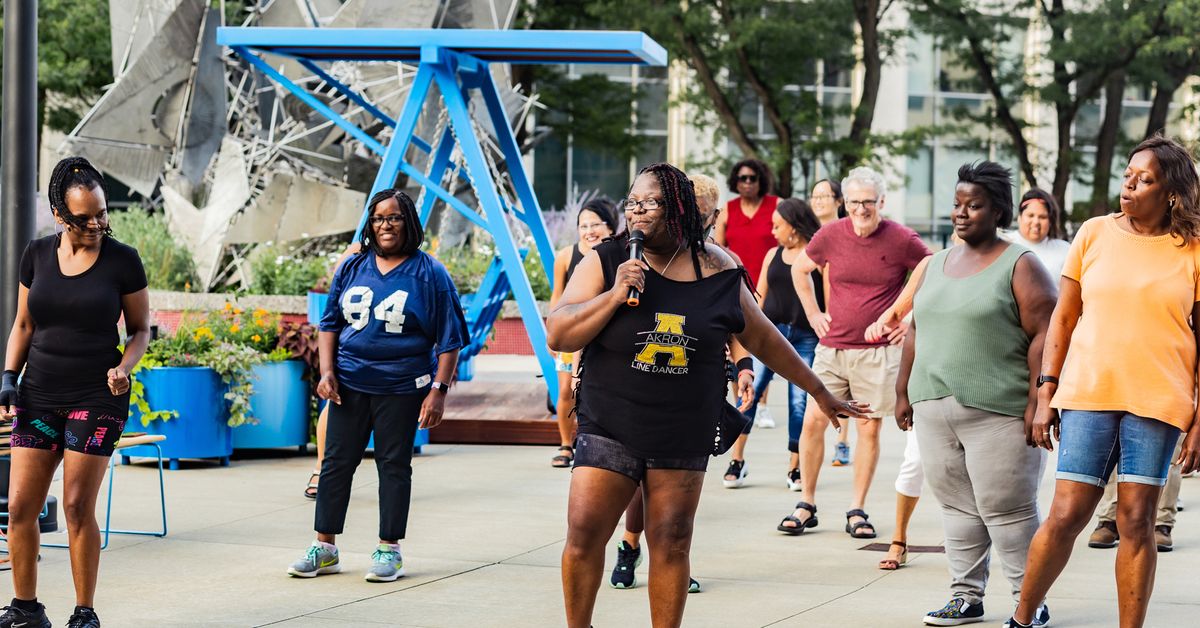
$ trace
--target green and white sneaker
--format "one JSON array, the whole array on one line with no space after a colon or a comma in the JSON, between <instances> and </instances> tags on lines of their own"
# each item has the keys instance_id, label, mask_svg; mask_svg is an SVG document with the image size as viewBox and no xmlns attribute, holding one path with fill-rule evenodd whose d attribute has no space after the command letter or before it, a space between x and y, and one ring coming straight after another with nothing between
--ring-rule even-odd
<instances>
[{"instance_id":1,"label":"green and white sneaker","mask_svg":"<svg viewBox=\"0 0 1200 628\"><path fill-rule=\"evenodd\" d=\"M399 545L379 544L372 556L373 564L366 574L364 579L370 582L391 582L404 575L403 561Z\"/></svg>"},{"instance_id":2,"label":"green and white sneaker","mask_svg":"<svg viewBox=\"0 0 1200 628\"><path fill-rule=\"evenodd\" d=\"M320 575L337 573L341 571L338 551L336 546L318 541L314 541L307 551L305 556L295 562L288 568L287 573L295 577L312 578Z\"/></svg>"}]
</instances>

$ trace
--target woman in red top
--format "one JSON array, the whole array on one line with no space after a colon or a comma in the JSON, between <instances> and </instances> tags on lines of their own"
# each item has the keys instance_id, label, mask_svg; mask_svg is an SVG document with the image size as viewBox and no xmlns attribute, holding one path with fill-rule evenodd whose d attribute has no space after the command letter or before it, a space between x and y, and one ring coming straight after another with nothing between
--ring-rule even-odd
<instances>
[{"instance_id":1,"label":"woman in red top","mask_svg":"<svg viewBox=\"0 0 1200 628\"><path fill-rule=\"evenodd\" d=\"M767 252L775 248L777 244L772 233L772 216L780 198L769 193L772 187L771 171L764 162L754 159L739 161L732 169L728 179L728 189L739 196L727 202L726 211L719 214L713 236L717 243L728 248L744 261L746 269L750 276L756 278L760 275L762 264Z\"/></svg>"}]
</instances>

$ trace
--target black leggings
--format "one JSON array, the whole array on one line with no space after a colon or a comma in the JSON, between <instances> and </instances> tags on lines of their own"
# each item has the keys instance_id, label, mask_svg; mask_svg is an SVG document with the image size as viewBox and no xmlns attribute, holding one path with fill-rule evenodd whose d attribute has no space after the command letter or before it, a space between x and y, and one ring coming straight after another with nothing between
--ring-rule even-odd
<instances>
[{"instance_id":1,"label":"black leggings","mask_svg":"<svg viewBox=\"0 0 1200 628\"><path fill-rule=\"evenodd\" d=\"M360 464L372 432L376 435L374 457L379 477L379 539L384 540L399 540L405 537L411 497L412 459L413 446L421 405L428 391L407 395L374 395L355 391L342 387L340 393L342 403L330 405L327 424L325 456L321 468L315 518L315 531L322 534L342 534L354 473Z\"/></svg>"}]
</instances>

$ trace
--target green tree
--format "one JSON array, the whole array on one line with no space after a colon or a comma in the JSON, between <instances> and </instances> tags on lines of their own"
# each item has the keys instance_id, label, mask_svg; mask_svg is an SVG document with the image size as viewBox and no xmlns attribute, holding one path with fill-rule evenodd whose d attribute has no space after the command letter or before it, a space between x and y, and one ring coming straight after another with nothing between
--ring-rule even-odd
<instances>
[{"instance_id":1,"label":"green tree","mask_svg":"<svg viewBox=\"0 0 1200 628\"><path fill-rule=\"evenodd\" d=\"M1009 137L1009 148L1016 157L1023 177L1030 186L1039 185L1034 151L1023 135L1030 125L1019 113L1026 96L1052 107L1055 113L1056 155L1050 187L1060 204L1079 158L1075 150L1075 123L1082 107L1097 97L1107 87L1110 94L1120 94L1124 88L1124 73L1141 51L1165 33L1169 0L1098 0L1086 3L1066 3L1062 0L1026 0L1015 4L1006 0L915 0L909 3L913 21L936 38L943 48L955 52L976 71L975 87L992 95L995 108L995 124ZM1048 61L1048 70L1024 67L1023 60L1013 55L1004 56L1004 44L1030 27L1030 21L1050 34L1042 53ZM1096 137L1101 153L1099 161L1111 162L1115 144L1112 138ZM1119 109L1105 113L1110 125L1119 122ZM1103 171L1106 182L1109 166L1098 163L1097 172Z\"/></svg>"},{"instance_id":2,"label":"green tree","mask_svg":"<svg viewBox=\"0 0 1200 628\"><path fill-rule=\"evenodd\" d=\"M102 93L104 88L113 82L108 4L108 0L38 0L38 85L37 96L39 105L38 128L45 126L63 132L71 131ZM54 94L53 102L48 102L47 94Z\"/></svg>"}]
</instances>

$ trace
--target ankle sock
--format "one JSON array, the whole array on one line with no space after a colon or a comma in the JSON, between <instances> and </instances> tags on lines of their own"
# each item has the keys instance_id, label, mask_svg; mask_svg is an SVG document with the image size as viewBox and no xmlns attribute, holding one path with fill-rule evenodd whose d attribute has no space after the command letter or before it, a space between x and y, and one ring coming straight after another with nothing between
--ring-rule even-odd
<instances>
[{"instance_id":1,"label":"ankle sock","mask_svg":"<svg viewBox=\"0 0 1200 628\"><path fill-rule=\"evenodd\" d=\"M31 600L22 600L14 597L12 601L11 606L26 612L31 613L36 612L39 608L39 604L36 597Z\"/></svg>"},{"instance_id":2,"label":"ankle sock","mask_svg":"<svg viewBox=\"0 0 1200 628\"><path fill-rule=\"evenodd\" d=\"M93 614L95 614L94 607L88 607L84 606L76 605L73 612L77 614L83 611L89 611Z\"/></svg>"},{"instance_id":3,"label":"ankle sock","mask_svg":"<svg viewBox=\"0 0 1200 628\"><path fill-rule=\"evenodd\" d=\"M1010 619L1009 624L1010 628L1032 628L1032 623L1028 624L1024 624L1020 622L1014 617Z\"/></svg>"}]
</instances>

